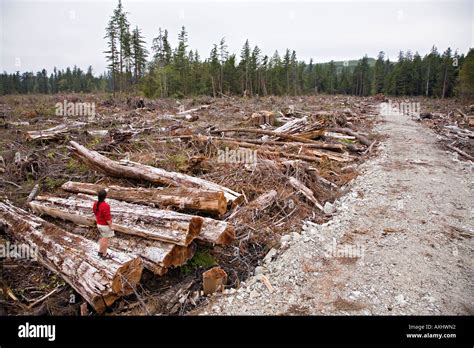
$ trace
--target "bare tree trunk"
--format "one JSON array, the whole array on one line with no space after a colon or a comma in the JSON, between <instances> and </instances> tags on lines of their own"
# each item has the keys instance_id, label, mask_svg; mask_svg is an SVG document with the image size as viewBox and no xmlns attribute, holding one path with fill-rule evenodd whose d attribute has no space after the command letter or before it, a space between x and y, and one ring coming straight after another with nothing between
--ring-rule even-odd
<instances>
[{"instance_id":1,"label":"bare tree trunk","mask_svg":"<svg viewBox=\"0 0 474 348\"><path fill-rule=\"evenodd\" d=\"M443 85L442 95L442 99L444 99L445 95L446 88L447 74L448 68L446 65L445 71Z\"/></svg>"},{"instance_id":2,"label":"bare tree trunk","mask_svg":"<svg viewBox=\"0 0 474 348\"><path fill-rule=\"evenodd\" d=\"M216 94L215 85L214 78L211 74L211 80L213 92L213 97L216 98Z\"/></svg>"},{"instance_id":3,"label":"bare tree trunk","mask_svg":"<svg viewBox=\"0 0 474 348\"><path fill-rule=\"evenodd\" d=\"M429 88L430 72L431 65L429 62L428 68L427 79L426 88L425 95L428 96L429 94Z\"/></svg>"}]
</instances>

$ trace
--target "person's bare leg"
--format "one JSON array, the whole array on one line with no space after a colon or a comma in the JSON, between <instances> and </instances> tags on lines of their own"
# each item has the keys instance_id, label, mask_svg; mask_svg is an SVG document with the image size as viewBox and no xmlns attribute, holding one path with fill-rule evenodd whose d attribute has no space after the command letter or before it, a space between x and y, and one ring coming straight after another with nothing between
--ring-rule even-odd
<instances>
[{"instance_id":1,"label":"person's bare leg","mask_svg":"<svg viewBox=\"0 0 474 348\"><path fill-rule=\"evenodd\" d=\"M107 253L108 246L109 244L109 238L104 238L104 250L103 255L106 255Z\"/></svg>"},{"instance_id":2,"label":"person's bare leg","mask_svg":"<svg viewBox=\"0 0 474 348\"><path fill-rule=\"evenodd\" d=\"M108 238L100 238L99 243L99 252L103 255L105 255L107 251L108 245Z\"/></svg>"}]
</instances>

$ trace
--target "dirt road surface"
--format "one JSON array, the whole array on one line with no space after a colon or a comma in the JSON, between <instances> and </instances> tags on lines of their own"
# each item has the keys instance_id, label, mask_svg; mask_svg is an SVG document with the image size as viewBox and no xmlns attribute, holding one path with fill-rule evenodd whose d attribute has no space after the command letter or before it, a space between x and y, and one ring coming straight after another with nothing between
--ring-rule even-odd
<instances>
[{"instance_id":1,"label":"dirt road surface","mask_svg":"<svg viewBox=\"0 0 474 348\"><path fill-rule=\"evenodd\" d=\"M351 184L350 192L334 205L335 210L333 220L323 225L305 224L303 230L283 237L280 249L272 250L262 265L256 268L256 276L249 278L238 290L232 289L213 297L208 306L200 310L198 314L291 315L333 315L337 314L360 315L441 315L474 314L474 226L473 219L474 185L473 166L471 162L459 161L456 154L441 149L433 132L404 115L381 115L375 130L384 136L376 156L361 166L361 175Z\"/></svg>"}]
</instances>

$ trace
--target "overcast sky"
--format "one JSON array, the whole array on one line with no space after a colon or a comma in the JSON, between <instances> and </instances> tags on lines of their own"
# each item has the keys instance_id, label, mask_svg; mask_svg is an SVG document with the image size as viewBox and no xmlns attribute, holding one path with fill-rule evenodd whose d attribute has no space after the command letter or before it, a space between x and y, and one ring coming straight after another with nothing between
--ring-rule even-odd
<instances>
[{"instance_id":1,"label":"overcast sky","mask_svg":"<svg viewBox=\"0 0 474 348\"><path fill-rule=\"evenodd\" d=\"M296 50L298 60L307 60L311 57L317 62L336 60L358 59L365 54L375 58L380 50L385 51L390 59L395 60L399 50L419 51L423 56L435 44L441 52L448 47L465 54L473 46L474 28L474 0L380 1L302 1L298 2L278 1L181 1L122 0L132 27L137 25L141 28L150 50L152 37L157 36L158 27L167 28L174 48L181 25L187 28L190 48L198 50L202 59L208 56L213 44L225 37L230 51L238 53L247 37L252 47L257 44L265 54L272 55L276 48L282 55L287 47ZM54 66L61 68L76 65L85 70L91 64L97 74L107 69L104 54L107 46L104 37L106 24L118 0L45 1L41 0L0 0L0 71L36 71L45 68L50 72Z\"/></svg>"}]
</instances>

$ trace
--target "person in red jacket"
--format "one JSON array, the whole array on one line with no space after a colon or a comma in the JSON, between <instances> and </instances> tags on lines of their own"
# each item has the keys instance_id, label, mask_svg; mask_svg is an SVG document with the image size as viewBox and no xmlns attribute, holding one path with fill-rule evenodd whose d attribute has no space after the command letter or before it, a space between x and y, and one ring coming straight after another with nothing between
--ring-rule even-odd
<instances>
[{"instance_id":1,"label":"person in red jacket","mask_svg":"<svg viewBox=\"0 0 474 348\"><path fill-rule=\"evenodd\" d=\"M112 226L112 221L109 204L104 201L107 195L107 191L103 189L98 192L98 199L93 205L93 211L95 215L96 219L97 226L100 234L99 245L99 250L98 255L103 258L109 257L107 250L109 242L109 238L113 237L115 235Z\"/></svg>"}]
</instances>

